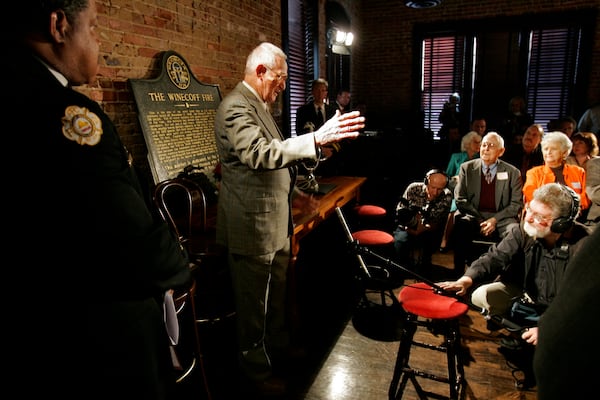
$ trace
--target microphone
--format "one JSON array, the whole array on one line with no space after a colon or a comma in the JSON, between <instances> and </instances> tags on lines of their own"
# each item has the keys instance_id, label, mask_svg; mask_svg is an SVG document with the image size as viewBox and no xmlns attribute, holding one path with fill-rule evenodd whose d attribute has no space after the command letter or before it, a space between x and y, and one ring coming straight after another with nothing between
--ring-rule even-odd
<instances>
[{"instance_id":1,"label":"microphone","mask_svg":"<svg viewBox=\"0 0 600 400\"><path fill-rule=\"evenodd\" d=\"M511 332L521 332L525 330L525 328L499 315L493 315L489 314L489 311L485 309L481 309L481 313L482 313L485 319L489 319L502 326Z\"/></svg>"}]
</instances>

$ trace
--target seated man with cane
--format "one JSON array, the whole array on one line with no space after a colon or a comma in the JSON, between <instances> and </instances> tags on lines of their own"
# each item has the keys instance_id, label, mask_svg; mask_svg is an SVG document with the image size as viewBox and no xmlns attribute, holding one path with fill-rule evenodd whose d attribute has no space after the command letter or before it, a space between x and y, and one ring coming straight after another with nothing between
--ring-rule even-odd
<instances>
[{"instance_id":1,"label":"seated man with cane","mask_svg":"<svg viewBox=\"0 0 600 400\"><path fill-rule=\"evenodd\" d=\"M510 350L521 349L528 345L536 345L538 337L537 321L556 295L560 287L568 262L574 255L591 232L588 227L575 221L579 210L579 196L571 189L557 183L548 183L535 190L532 200L525 207L526 213L522 223L512 225L504 238L470 265L463 276L456 281L438 283L442 289L464 296L474 283L481 284L471 293L471 300L474 305L481 308L487 316L503 316L524 329L520 330L518 338L509 337L502 340L502 345Z\"/></svg>"}]
</instances>

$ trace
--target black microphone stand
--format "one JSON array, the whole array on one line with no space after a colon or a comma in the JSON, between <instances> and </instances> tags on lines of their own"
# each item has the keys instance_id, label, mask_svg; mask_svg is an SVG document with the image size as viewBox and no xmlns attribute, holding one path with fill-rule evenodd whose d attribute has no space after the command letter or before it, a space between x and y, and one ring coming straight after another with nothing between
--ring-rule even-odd
<instances>
[{"instance_id":1,"label":"black microphone stand","mask_svg":"<svg viewBox=\"0 0 600 400\"><path fill-rule=\"evenodd\" d=\"M522 332L525 328L501 316L497 315L489 314L488 310L475 305L453 292L444 289L434 282L427 278L399 264L394 261L379 254L367 247L359 244L358 240L353 238L350 230L340 207L336 207L336 212L344 230L350 247L352 252L356 254L361 267L369 279L371 276L362 257L364 255L372 257L382 262L385 267L392 267L398 269L411 276L415 279L423 282L432 287L434 293L453 298L460 302L465 304L470 308L482 314L486 319L490 319L504 327L511 332Z\"/></svg>"}]
</instances>

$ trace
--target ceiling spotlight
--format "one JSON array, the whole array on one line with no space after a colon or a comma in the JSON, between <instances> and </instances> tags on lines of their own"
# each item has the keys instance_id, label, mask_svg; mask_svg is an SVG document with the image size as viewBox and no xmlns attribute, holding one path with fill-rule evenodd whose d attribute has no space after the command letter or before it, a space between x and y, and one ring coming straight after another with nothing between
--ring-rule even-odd
<instances>
[{"instance_id":1,"label":"ceiling spotlight","mask_svg":"<svg viewBox=\"0 0 600 400\"><path fill-rule=\"evenodd\" d=\"M405 0L405 5L410 8L417 9L430 8L435 7L441 4L443 0Z\"/></svg>"}]
</instances>

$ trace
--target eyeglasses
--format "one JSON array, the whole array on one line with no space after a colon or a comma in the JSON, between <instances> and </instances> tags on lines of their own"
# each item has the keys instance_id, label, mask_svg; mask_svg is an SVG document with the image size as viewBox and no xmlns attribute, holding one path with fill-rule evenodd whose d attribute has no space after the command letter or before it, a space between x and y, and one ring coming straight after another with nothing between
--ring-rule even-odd
<instances>
[{"instance_id":1,"label":"eyeglasses","mask_svg":"<svg viewBox=\"0 0 600 400\"><path fill-rule=\"evenodd\" d=\"M529 216L537 223L543 225L550 225L554 218L552 217L543 216L537 213L533 212L529 206L526 206L526 211Z\"/></svg>"},{"instance_id":2,"label":"eyeglasses","mask_svg":"<svg viewBox=\"0 0 600 400\"><path fill-rule=\"evenodd\" d=\"M272 69L269 67L265 65L265 68L272 72L276 77L276 80L279 82L287 80L288 76L289 75L284 75L277 73Z\"/></svg>"},{"instance_id":3,"label":"eyeglasses","mask_svg":"<svg viewBox=\"0 0 600 400\"><path fill-rule=\"evenodd\" d=\"M487 148L486 147L491 149L499 147L497 144L488 142L482 142L480 146L483 148Z\"/></svg>"}]
</instances>

